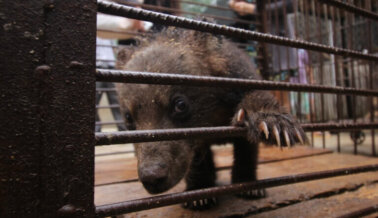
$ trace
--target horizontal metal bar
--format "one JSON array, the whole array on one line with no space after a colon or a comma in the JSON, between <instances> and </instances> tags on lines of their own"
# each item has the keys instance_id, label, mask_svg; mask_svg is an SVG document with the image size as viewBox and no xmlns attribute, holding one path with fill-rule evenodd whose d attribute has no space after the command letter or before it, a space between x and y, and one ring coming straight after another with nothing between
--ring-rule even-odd
<instances>
[{"instance_id":1,"label":"horizontal metal bar","mask_svg":"<svg viewBox=\"0 0 378 218\"><path fill-rule=\"evenodd\" d=\"M365 216L378 212L378 204L373 206L365 208L346 214L343 215L338 217L339 218L350 218L361 217Z\"/></svg>"},{"instance_id":2,"label":"horizontal metal bar","mask_svg":"<svg viewBox=\"0 0 378 218\"><path fill-rule=\"evenodd\" d=\"M259 159L258 164L264 164L277 162L289 160L304 158L308 157L321 155L333 153L333 151L331 150L325 150L323 151L318 153L308 154L298 156L282 158L275 159L269 160L260 160ZM94 186L102 186L118 184L136 182L140 180L137 178L132 178L130 179L124 180L111 182L98 184ZM230 164L229 166L217 167L214 169L217 171L228 170L232 168L232 167ZM120 154L121 152L116 153L115 151L116 154ZM104 153L103 157L105 155ZM96 157L98 156L97 154Z\"/></svg>"},{"instance_id":3,"label":"horizontal metal bar","mask_svg":"<svg viewBox=\"0 0 378 218\"><path fill-rule=\"evenodd\" d=\"M145 198L134 200L118 203L99 206L96 207L96 217L102 217L133 212L142 210L155 208L190 201L214 197L227 194L231 194L245 191L253 189L258 189L267 188L291 184L308 181L353 174L374 171L378 171L378 164L370 165L348 168L301 174L265 179L253 182L226 185L198 190L188 191L180 193L168 194Z\"/></svg>"},{"instance_id":4,"label":"horizontal metal bar","mask_svg":"<svg viewBox=\"0 0 378 218\"><path fill-rule=\"evenodd\" d=\"M226 137L238 137L246 135L246 129L239 127L210 127L208 128L192 128L172 129L150 130L125 131L106 133L96 133L96 145L104 145L117 144L132 143L145 142L158 141L175 140L191 138L203 138Z\"/></svg>"},{"instance_id":5,"label":"horizontal metal bar","mask_svg":"<svg viewBox=\"0 0 378 218\"><path fill-rule=\"evenodd\" d=\"M118 49L125 48L129 48L132 46L124 45L120 44L122 45L112 45L100 44L96 44L96 47L108 47Z\"/></svg>"},{"instance_id":6,"label":"horizontal metal bar","mask_svg":"<svg viewBox=\"0 0 378 218\"><path fill-rule=\"evenodd\" d=\"M277 36L269 34L252 31L221 25L175 16L127 6L124 6L119 4L101 1L98 1L98 11L103 13L130 18L139 19L170 26L174 26L216 34L220 34L235 37L281 45L312 50L322 52L331 53L336 55L347 56L369 60L373 60L378 61L378 56L367 54L363 54L362 52L319 44L300 40L296 40L284 37Z\"/></svg>"},{"instance_id":7,"label":"horizontal metal bar","mask_svg":"<svg viewBox=\"0 0 378 218\"><path fill-rule=\"evenodd\" d=\"M120 124L124 124L124 121L120 120L116 120L116 121L101 122L96 122L95 125L111 125Z\"/></svg>"},{"instance_id":8,"label":"horizontal metal bar","mask_svg":"<svg viewBox=\"0 0 378 218\"><path fill-rule=\"evenodd\" d=\"M117 91L116 88L96 88L96 91L99 92L116 92Z\"/></svg>"},{"instance_id":9,"label":"horizontal metal bar","mask_svg":"<svg viewBox=\"0 0 378 218\"><path fill-rule=\"evenodd\" d=\"M96 145L107 145L116 144L135 143L144 142L161 141L185 139L200 138L211 138L218 137L216 138L240 137L245 136L247 132L247 129L242 127L224 126L219 127L208 127L188 128L170 129L148 130L124 131L116 132L96 133ZM314 131L337 130L367 129L378 129L378 122L374 123L328 123L306 124L301 125L305 131Z\"/></svg>"},{"instance_id":10,"label":"horizontal metal bar","mask_svg":"<svg viewBox=\"0 0 378 218\"><path fill-rule=\"evenodd\" d=\"M133 150L129 150L131 151L124 151L114 152L104 153L96 154L95 157L107 156L116 155L135 153L135 151Z\"/></svg>"},{"instance_id":11,"label":"horizontal metal bar","mask_svg":"<svg viewBox=\"0 0 378 218\"><path fill-rule=\"evenodd\" d=\"M338 0L318 0L319 2L336 7L353 13L357 15L366 17L374 20L378 20L378 14L368 10L361 8L355 6L349 3Z\"/></svg>"},{"instance_id":12,"label":"horizontal metal bar","mask_svg":"<svg viewBox=\"0 0 378 218\"><path fill-rule=\"evenodd\" d=\"M378 122L363 123L343 122L341 123L315 123L301 124L302 128L306 131L329 131L334 130L332 131L343 130L349 130L368 129L377 129L378 127Z\"/></svg>"},{"instance_id":13,"label":"horizontal metal bar","mask_svg":"<svg viewBox=\"0 0 378 218\"><path fill-rule=\"evenodd\" d=\"M96 81L112 82L135 83L151 84L174 85L206 86L213 87L234 87L244 89L276 90L305 91L309 92L326 93L345 94L371 96L378 96L378 90L370 90L336 86L314 85L303 84L283 82L278 82L262 80L241 79L221 77L199 76L180 74L140 72L102 69L96 69Z\"/></svg>"},{"instance_id":14,"label":"horizontal metal bar","mask_svg":"<svg viewBox=\"0 0 378 218\"><path fill-rule=\"evenodd\" d=\"M111 62L115 63L116 61L117 60L103 59L96 59L96 62Z\"/></svg>"},{"instance_id":15,"label":"horizontal metal bar","mask_svg":"<svg viewBox=\"0 0 378 218\"><path fill-rule=\"evenodd\" d=\"M220 10L232 11L234 10L229 7L225 7L216 5L207 4L198 2L183 0L172 0L183 4L188 4L197 5L205 7L212 8Z\"/></svg>"},{"instance_id":16,"label":"horizontal metal bar","mask_svg":"<svg viewBox=\"0 0 378 218\"><path fill-rule=\"evenodd\" d=\"M96 109L100 109L115 108L120 108L120 105L118 104L112 104L110 105L103 105L99 106L101 105L96 106Z\"/></svg>"},{"instance_id":17,"label":"horizontal metal bar","mask_svg":"<svg viewBox=\"0 0 378 218\"><path fill-rule=\"evenodd\" d=\"M137 182L140 180L137 178L133 178L131 179L124 180L118 181L110 182L98 184L95 185L95 187L105 186L119 184L128 183Z\"/></svg>"},{"instance_id":18,"label":"horizontal metal bar","mask_svg":"<svg viewBox=\"0 0 378 218\"><path fill-rule=\"evenodd\" d=\"M161 6L158 6L147 4L134 3L126 1L119 2L120 4L121 5L125 5L135 7L141 7L145 9L151 10L155 10L164 13L170 12L178 14L187 14L197 16L206 17L219 20L223 20L236 22L243 23L247 24L260 25L260 23L253 21L246 20L235 18L220 16L215 15L211 14L202 13L186 11L174 8L165 7Z\"/></svg>"},{"instance_id":19,"label":"horizontal metal bar","mask_svg":"<svg viewBox=\"0 0 378 218\"><path fill-rule=\"evenodd\" d=\"M97 30L97 31L104 32L115 33L128 35L143 36L152 35L152 32L139 32L135 31L121 30L123 31L117 30L116 30L100 29L102 28L98 29Z\"/></svg>"}]
</instances>

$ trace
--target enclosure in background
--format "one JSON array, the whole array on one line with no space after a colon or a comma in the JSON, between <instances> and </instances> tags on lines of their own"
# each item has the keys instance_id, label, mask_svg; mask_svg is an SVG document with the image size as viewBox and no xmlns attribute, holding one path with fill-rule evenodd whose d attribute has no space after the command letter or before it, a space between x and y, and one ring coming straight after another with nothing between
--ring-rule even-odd
<instances>
[{"instance_id":1,"label":"enclosure in background","mask_svg":"<svg viewBox=\"0 0 378 218\"><path fill-rule=\"evenodd\" d=\"M219 0L217 1L173 1L172 7L162 1L161 5L133 3L129 1L118 1L118 3L132 6L136 6L160 12L198 19L206 19L218 24L271 34L297 40L312 42L332 47L344 48L361 52L367 54L376 54L378 50L378 25L376 21L359 13L354 13L353 8L359 8L365 12L368 11L377 12L377 3L373 1L366 1L346 2L356 5L348 10L318 1L284 0L254 1L246 1L256 5L255 13L242 16L228 6L228 1ZM348 56L344 57L315 51L307 49L264 43L236 37L228 37L233 41L251 57L251 61L257 65L260 74L264 79L303 84L316 84L364 89L375 89L374 85L378 83L378 76L372 73L378 69L375 62ZM303 123L340 122L356 121L363 122L374 121L374 111L377 111L378 103L376 98L351 95L322 94L302 92L273 91L277 99L294 115ZM358 153L358 145L362 144L362 154L376 155L374 137L370 137L374 130L370 132L364 131L343 132L343 137L348 145L344 151ZM123 120L115 119L120 117L113 112L119 108L119 104L107 103L104 98L103 106L97 106L104 120L96 123L97 127L104 126L104 131L112 131L123 125ZM341 151L340 134L337 130L329 132L315 132L316 136L321 136L321 143L315 143L314 132L310 135L312 144L326 146L328 138L329 148ZM146 32L135 31L126 33L135 37L152 34L151 30ZM98 88L98 92L108 92L115 96L115 89L104 89ZM115 54L124 45L113 46ZM369 142L365 141L368 136ZM366 147L373 143L370 148Z\"/></svg>"}]
</instances>

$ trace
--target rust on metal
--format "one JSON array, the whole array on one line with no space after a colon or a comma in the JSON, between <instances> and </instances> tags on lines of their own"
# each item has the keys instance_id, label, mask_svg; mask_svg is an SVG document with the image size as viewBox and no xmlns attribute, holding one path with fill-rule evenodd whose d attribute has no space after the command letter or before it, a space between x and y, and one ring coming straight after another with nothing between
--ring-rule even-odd
<instances>
[{"instance_id":1,"label":"rust on metal","mask_svg":"<svg viewBox=\"0 0 378 218\"><path fill-rule=\"evenodd\" d=\"M116 88L96 88L96 91L99 92L116 92L117 91Z\"/></svg>"},{"instance_id":2,"label":"rust on metal","mask_svg":"<svg viewBox=\"0 0 378 218\"><path fill-rule=\"evenodd\" d=\"M145 9L151 10L155 10L164 13L169 13L167 12L178 14L187 14L201 17L217 19L218 20L222 20L238 22L248 24L259 25L259 23L251 21L239 19L237 18L233 18L222 16L217 16L217 15L201 13L193 12L186 11L174 8L166 7L140 3L135 3L123 0L117 0L119 4L124 5L135 7L141 7Z\"/></svg>"},{"instance_id":3,"label":"rust on metal","mask_svg":"<svg viewBox=\"0 0 378 218\"><path fill-rule=\"evenodd\" d=\"M120 108L120 105L118 104L111 104L109 105L103 105L99 106L101 105L96 106L96 109L103 109L116 108Z\"/></svg>"},{"instance_id":4,"label":"rust on metal","mask_svg":"<svg viewBox=\"0 0 378 218\"><path fill-rule=\"evenodd\" d=\"M156 141L177 140L182 139L203 138L224 137L222 138L235 137L242 137L246 135L248 129L241 127L222 126L218 127L208 127L188 128L170 129L148 130L125 131L105 133L96 133L96 145L104 145L119 144L130 143L149 142ZM328 123L306 124L301 125L305 131L340 130L363 129L371 129L378 128L378 122L372 123Z\"/></svg>"},{"instance_id":5,"label":"rust on metal","mask_svg":"<svg viewBox=\"0 0 378 218\"><path fill-rule=\"evenodd\" d=\"M120 124L124 124L124 121L120 120L114 120L116 121L112 121L104 122L106 121L102 122L96 122L95 125L109 125Z\"/></svg>"},{"instance_id":6,"label":"rust on metal","mask_svg":"<svg viewBox=\"0 0 378 218\"><path fill-rule=\"evenodd\" d=\"M283 161L292 160L310 157L312 156L316 156L328 154L333 153L333 151L329 150L322 150L324 151L314 153L304 154L303 154L296 156L283 157L271 159L263 159L258 161L258 165L272 163ZM97 186L95 187L102 186L118 184L136 182L140 181L138 180L140 179L133 177L135 178L129 178L125 180L110 182L102 183L94 185ZM96 157L99 156L104 156L118 154L132 153L135 151L129 151L125 152L120 152L108 153L96 155ZM215 168L216 171L220 171L227 170L231 169L233 167L230 165L226 166L220 166Z\"/></svg>"},{"instance_id":7,"label":"rust on metal","mask_svg":"<svg viewBox=\"0 0 378 218\"><path fill-rule=\"evenodd\" d=\"M168 194L157 196L139 199L118 203L100 206L96 206L96 217L103 217L149 209L195 200L223 195L236 193L245 191L247 190L274 187L308 181L353 174L376 171L378 170L378 164L374 165L370 165L348 168L301 174L280 177L260 180L259 181L227 185L226 185L198 190L188 191L180 193Z\"/></svg>"},{"instance_id":8,"label":"rust on metal","mask_svg":"<svg viewBox=\"0 0 378 218\"><path fill-rule=\"evenodd\" d=\"M349 3L338 0L317 0L325 4L331 5L337 8L343 9L343 10L351 12L357 15L366 17L374 20L378 20L378 14L366 9L361 8Z\"/></svg>"},{"instance_id":9,"label":"rust on metal","mask_svg":"<svg viewBox=\"0 0 378 218\"><path fill-rule=\"evenodd\" d=\"M307 49L320 52L332 53L333 54L358 58L378 61L378 56L377 56L356 51L309 42L282 37L269 34L235 28L186 18L172 15L165 14L137 8L122 5L103 1L98 1L98 11L107 14L148 21L165 25L174 26L211 33L226 35L232 37L238 37L263 42L271 43L280 45Z\"/></svg>"},{"instance_id":10,"label":"rust on metal","mask_svg":"<svg viewBox=\"0 0 378 218\"><path fill-rule=\"evenodd\" d=\"M72 0L62 1L16 0L14 1L3 1L0 10L1 35L0 64L1 77L0 82L0 188L0 217L94 217L94 164L95 76L96 0Z\"/></svg>"},{"instance_id":11,"label":"rust on metal","mask_svg":"<svg viewBox=\"0 0 378 218\"><path fill-rule=\"evenodd\" d=\"M143 72L129 71L116 70L96 69L96 77L97 81L112 82L135 83L151 84L174 85L206 86L215 87L235 87L243 89L278 90L303 91L325 93L332 93L349 94L371 96L378 96L378 90L372 90L360 89L336 86L314 85L281 82L277 82L261 80L241 79L221 77L200 76L177 74Z\"/></svg>"},{"instance_id":12,"label":"rust on metal","mask_svg":"<svg viewBox=\"0 0 378 218\"><path fill-rule=\"evenodd\" d=\"M172 0L174 1L185 4L197 5L205 7L212 8L220 10L232 11L234 10L229 7L225 7L216 5L214 5L203 3L193 1L183 0Z\"/></svg>"},{"instance_id":13,"label":"rust on metal","mask_svg":"<svg viewBox=\"0 0 378 218\"><path fill-rule=\"evenodd\" d=\"M97 146L98 145L123 144L124 143L133 143L151 141L158 141L173 140L193 138L203 138L226 137L238 137L243 136L247 133L247 129L240 127L201 127L199 128L188 128L174 129L148 130L126 131L107 133L96 133Z\"/></svg>"},{"instance_id":14,"label":"rust on metal","mask_svg":"<svg viewBox=\"0 0 378 218\"><path fill-rule=\"evenodd\" d=\"M338 217L339 218L350 218L361 217L366 216L371 214L376 213L378 212L378 205L376 205L369 207L365 208L346 214L343 215Z\"/></svg>"}]
</instances>

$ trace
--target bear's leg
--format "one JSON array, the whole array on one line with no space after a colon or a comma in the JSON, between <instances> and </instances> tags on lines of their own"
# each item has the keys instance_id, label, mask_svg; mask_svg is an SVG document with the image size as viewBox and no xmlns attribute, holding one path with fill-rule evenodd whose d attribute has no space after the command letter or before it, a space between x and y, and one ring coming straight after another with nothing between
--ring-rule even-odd
<instances>
[{"instance_id":1,"label":"bear's leg","mask_svg":"<svg viewBox=\"0 0 378 218\"><path fill-rule=\"evenodd\" d=\"M206 145L196 150L195 154L193 159L188 173L186 177L187 189L185 190L192 190L210 187L215 186L215 182L216 178L215 168L213 160L213 155L210 148L210 145ZM215 206L217 202L217 198L208 198L187 202L183 204L183 207L194 210L204 210Z\"/></svg>"},{"instance_id":2,"label":"bear's leg","mask_svg":"<svg viewBox=\"0 0 378 218\"><path fill-rule=\"evenodd\" d=\"M232 183L238 183L245 182L256 181L257 177L256 175L258 160L258 144L253 144L243 138L238 138L234 140L234 163L232 169ZM249 199L252 199L265 197L266 194L264 189L257 189L255 190L250 190L237 194L237 196Z\"/></svg>"}]
</instances>

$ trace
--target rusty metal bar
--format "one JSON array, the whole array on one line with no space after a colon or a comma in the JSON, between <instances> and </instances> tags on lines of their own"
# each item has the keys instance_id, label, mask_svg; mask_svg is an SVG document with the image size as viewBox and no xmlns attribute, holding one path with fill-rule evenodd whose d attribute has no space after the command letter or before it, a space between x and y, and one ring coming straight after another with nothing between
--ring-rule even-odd
<instances>
[{"instance_id":1,"label":"rusty metal bar","mask_svg":"<svg viewBox=\"0 0 378 218\"><path fill-rule=\"evenodd\" d=\"M120 124L124 124L124 121L120 120L114 120L116 121L102 122L96 122L95 125L111 125Z\"/></svg>"},{"instance_id":2,"label":"rusty metal bar","mask_svg":"<svg viewBox=\"0 0 378 218\"><path fill-rule=\"evenodd\" d=\"M305 31L304 36L306 41L310 41L310 37L309 32L310 25L309 12L312 8L313 7L309 6L312 1L310 1L302 0L303 4L300 4L300 11L304 12L304 20ZM310 104L310 122L313 123L316 118L316 104L314 104L315 99L315 95L312 93L309 94ZM310 64L309 64L311 69L315 69L314 68L314 65L312 59L312 52L308 50L308 56ZM311 70L309 81L310 79L310 83L312 86L314 82L313 75L313 70ZM311 146L314 146L314 132L311 132Z\"/></svg>"},{"instance_id":3,"label":"rusty metal bar","mask_svg":"<svg viewBox=\"0 0 378 218\"><path fill-rule=\"evenodd\" d=\"M378 204L373 206L365 208L346 214L343 215L338 217L339 218L353 218L366 216L374 213L378 212Z\"/></svg>"},{"instance_id":4,"label":"rusty metal bar","mask_svg":"<svg viewBox=\"0 0 378 218\"><path fill-rule=\"evenodd\" d=\"M119 4L106 2L102 1L98 1L98 11L103 13L131 18L144 20L171 26L174 26L216 34L220 34L235 37L245 38L246 39L264 42L299 48L303 48L320 52L325 52L343 56L347 56L369 60L373 60L378 61L378 56L368 54L364 54L360 52L341 48L334 47L303 41L286 38L258 32L245 30L196 20L154 12L142 9L125 6Z\"/></svg>"},{"instance_id":5,"label":"rusty metal bar","mask_svg":"<svg viewBox=\"0 0 378 218\"><path fill-rule=\"evenodd\" d=\"M352 59L349 64L350 70L348 70L348 74L350 82L350 87L356 87L356 74L354 64L354 60ZM347 43L347 48L352 49L353 49L354 45L353 40L353 36L354 28L350 28L346 36L347 40L346 45ZM351 111L351 115L355 123L356 119L356 97L354 96L350 96L351 98L351 108L350 106ZM352 27L354 18L352 13L348 13L347 11L344 11L345 16L346 20L346 24L348 27ZM358 154L357 147L357 141L353 139L354 145L353 144L354 150L354 154ZM351 131L351 134L355 134L357 132ZM351 3L353 1L347 0Z\"/></svg>"},{"instance_id":6,"label":"rusty metal bar","mask_svg":"<svg viewBox=\"0 0 378 218\"><path fill-rule=\"evenodd\" d=\"M124 151L116 152L112 152L106 153L96 154L95 157L108 156L115 155L126 154L135 153L135 151L133 150L129 150L131 151Z\"/></svg>"},{"instance_id":7,"label":"rusty metal bar","mask_svg":"<svg viewBox=\"0 0 378 218\"><path fill-rule=\"evenodd\" d=\"M116 88L96 88L96 91L99 92L116 92L117 91Z\"/></svg>"},{"instance_id":8,"label":"rusty metal bar","mask_svg":"<svg viewBox=\"0 0 378 218\"><path fill-rule=\"evenodd\" d=\"M367 25L368 45L369 52L372 52L373 48L372 43L372 24L371 20L369 20ZM369 62L369 77L368 77L370 85L369 83L369 85L372 90L375 88L374 85L374 75L373 77L374 71L373 73L374 66L374 62ZM372 97L369 98L370 106L370 121L374 121L375 112L374 105L374 98ZM376 156L375 139L375 130L373 129L371 130L372 144L372 156ZM370 9L371 11L371 3L373 3L369 0L367 3L367 9Z\"/></svg>"},{"instance_id":9,"label":"rusty metal bar","mask_svg":"<svg viewBox=\"0 0 378 218\"><path fill-rule=\"evenodd\" d=\"M96 59L96 61L103 62L105 62L116 63L116 60L104 59Z\"/></svg>"},{"instance_id":10,"label":"rusty metal bar","mask_svg":"<svg viewBox=\"0 0 378 218\"><path fill-rule=\"evenodd\" d=\"M127 48L131 46L125 45L110 45L100 44L96 44L97 47L108 47L116 49Z\"/></svg>"},{"instance_id":11,"label":"rusty metal bar","mask_svg":"<svg viewBox=\"0 0 378 218\"><path fill-rule=\"evenodd\" d=\"M120 108L120 105L118 104L112 104L108 105L100 106L98 105L97 104L96 109L101 109L116 108Z\"/></svg>"},{"instance_id":12,"label":"rusty metal bar","mask_svg":"<svg viewBox=\"0 0 378 218\"><path fill-rule=\"evenodd\" d=\"M150 141L158 141L173 140L195 138L203 138L226 137L238 137L245 135L247 131L245 128L227 126L229 127L215 127L193 128L170 129L152 130L122 131L118 132L106 133L96 133L97 146L98 145L123 144L124 143L134 143Z\"/></svg>"},{"instance_id":13,"label":"rusty metal bar","mask_svg":"<svg viewBox=\"0 0 378 218\"><path fill-rule=\"evenodd\" d=\"M148 130L125 131L106 133L96 133L96 145L107 145L116 144L135 143L144 142L161 141L185 139L202 138L209 138L220 137L224 138L235 137L241 137L246 135L247 129L242 127L224 126L218 127L206 127L188 128L170 129ZM373 123L327 123L305 124L300 125L305 131L338 130L363 129L378 129L378 121Z\"/></svg>"},{"instance_id":14,"label":"rusty metal bar","mask_svg":"<svg viewBox=\"0 0 378 218\"><path fill-rule=\"evenodd\" d=\"M279 17L277 4L277 0L273 0L275 1L272 3L274 11L274 27L272 28L276 35L279 35L279 30L280 32L278 17ZM277 54L278 70L278 74L281 75L282 73L281 61L280 46L274 46L271 48L275 48L276 51L272 51L272 52ZM283 91L279 92L279 102L284 102ZM274 68L273 66L273 70L274 72ZM276 71L275 73L277 73ZM273 18L272 19L273 21Z\"/></svg>"},{"instance_id":15,"label":"rusty metal bar","mask_svg":"<svg viewBox=\"0 0 378 218\"><path fill-rule=\"evenodd\" d=\"M336 15L336 8L334 7L329 7L329 8L331 12L332 21L333 39L333 44L337 45L337 39L338 41L337 34L337 33L335 29L336 27L336 23L335 19ZM334 62L336 86L341 86L341 83L339 79L340 72L339 65L339 57L335 56L335 64ZM341 95L338 94L337 97L336 101L337 113L337 122L339 122L341 115ZM339 152L341 151L340 138L340 134L341 133L337 132L337 151Z\"/></svg>"},{"instance_id":16,"label":"rusty metal bar","mask_svg":"<svg viewBox=\"0 0 378 218\"><path fill-rule=\"evenodd\" d=\"M260 56L264 57L258 60L261 66L260 72L262 76L265 80L269 78L269 66L268 62L269 58L267 44L265 43L261 43L260 47L259 47L257 52L259 56ZM266 33L267 31L268 25L267 14L265 8L265 1L261 0L257 0L256 3L256 8L259 14L257 17L261 24L258 28L259 32Z\"/></svg>"},{"instance_id":17,"label":"rusty metal bar","mask_svg":"<svg viewBox=\"0 0 378 218\"><path fill-rule=\"evenodd\" d=\"M294 3L294 28L294 38L297 39L298 39L298 30L299 32L298 23L298 1L296 0L294 0L293 5ZM302 92L299 92L297 95L297 101L299 105L299 107L297 111L297 118L301 124L302 121L302 117L301 115L302 109L302 97L301 99ZM296 54L296 66L295 70L297 71L299 80L300 82L299 65L299 59L298 52L299 51L295 50ZM285 21L285 28L288 35L287 25ZM289 50L287 53L288 57L289 55ZM307 73L306 71L305 77L307 77ZM295 97L291 95L290 97ZM295 103L293 106L295 107ZM288 63L290 63L289 60ZM292 106L291 103L290 106Z\"/></svg>"},{"instance_id":18,"label":"rusty metal bar","mask_svg":"<svg viewBox=\"0 0 378 218\"><path fill-rule=\"evenodd\" d=\"M258 162L259 166L261 164L265 164L283 161L298 159L315 156L329 154L334 152L330 150L325 150L323 151L318 153L310 154L306 154L298 156L292 157L281 158L270 160L259 160ZM138 178L130 178L132 179L128 179L119 181L104 183L97 184L94 186L104 186L118 184L136 182L140 181L139 180ZM220 171L232 169L232 165L228 166L218 167L215 168L216 171ZM116 153L113 154L118 154L125 153L127 152L120 152ZM107 154L102 154L104 155L96 155L96 157L99 156L104 156ZM129 153L134 152L132 151L131 151L127 153Z\"/></svg>"},{"instance_id":19,"label":"rusty metal bar","mask_svg":"<svg viewBox=\"0 0 378 218\"><path fill-rule=\"evenodd\" d=\"M231 8L227 7L220 6L216 5L212 5L198 2L183 0L172 0L174 1L185 4L189 4L202 6L205 7L212 8L220 10L233 11Z\"/></svg>"},{"instance_id":20,"label":"rusty metal bar","mask_svg":"<svg viewBox=\"0 0 378 218\"><path fill-rule=\"evenodd\" d=\"M323 22L321 14L321 6L316 0L315 3L315 17L317 20L317 28L319 32L318 36L318 40L320 44L323 44L323 39L322 41L323 36L322 31L322 24ZM324 72L323 59L322 54L319 53L318 56L318 60L320 64L319 68L320 76L320 84L324 84ZM325 116L324 99L324 95L323 92L320 96L321 100L321 104L320 108L321 112L321 122L325 122ZM326 143L325 132L322 132L322 147L324 148L326 147Z\"/></svg>"},{"instance_id":21,"label":"rusty metal bar","mask_svg":"<svg viewBox=\"0 0 378 218\"><path fill-rule=\"evenodd\" d=\"M324 4L332 5L332 6L348 11L357 15L366 17L374 20L378 20L378 14L368 10L358 7L357 7L352 4L338 0L317 0L320 2Z\"/></svg>"},{"instance_id":22,"label":"rusty metal bar","mask_svg":"<svg viewBox=\"0 0 378 218\"><path fill-rule=\"evenodd\" d=\"M94 152L95 86L96 0L68 0L64 1L16 0L14 1L1 1L0 14L1 35L0 64L1 77L0 82L0 192L0 216L5 218L18 217L94 217Z\"/></svg>"},{"instance_id":23,"label":"rusty metal bar","mask_svg":"<svg viewBox=\"0 0 378 218\"><path fill-rule=\"evenodd\" d=\"M95 185L96 187L105 186L119 184L126 183L137 182L140 180L137 178L133 178L131 179L124 180L118 181L110 182L98 184Z\"/></svg>"},{"instance_id":24,"label":"rusty metal bar","mask_svg":"<svg viewBox=\"0 0 378 218\"><path fill-rule=\"evenodd\" d=\"M228 17L220 16L210 14L191 12L182 10L174 8L165 7L161 6L157 6L148 4L135 3L123 0L118 0L119 4L124 5L135 7L141 7L145 9L151 10L155 10L163 13L170 12L181 14L188 14L197 16L202 17L206 17L221 20L231 21L243 23L247 24L260 25L259 23L251 21L244 20L236 18L232 18Z\"/></svg>"},{"instance_id":25,"label":"rusty metal bar","mask_svg":"<svg viewBox=\"0 0 378 218\"><path fill-rule=\"evenodd\" d=\"M378 164L370 165L348 168L301 174L265 179L253 182L249 182L236 184L226 185L198 190L189 191L178 193L161 195L157 196L127 201L119 203L104 205L96 207L96 217L102 217L127 213L148 209L156 208L184 202L223 195L227 194L231 194L253 189L257 189L274 187L308 181L340 176L344 176L354 174L374 171L378 171Z\"/></svg>"},{"instance_id":26,"label":"rusty metal bar","mask_svg":"<svg viewBox=\"0 0 378 218\"><path fill-rule=\"evenodd\" d=\"M97 81L112 82L137 83L150 84L173 85L205 86L212 87L236 87L242 89L280 90L295 91L303 91L325 93L333 93L373 96L378 96L378 90L368 90L345 87L331 86L318 85L296 84L284 82L276 82L260 80L241 79L221 77L199 76L179 74L157 73L146 72L126 71L118 70L96 69L96 77Z\"/></svg>"},{"instance_id":27,"label":"rusty metal bar","mask_svg":"<svg viewBox=\"0 0 378 218\"><path fill-rule=\"evenodd\" d=\"M113 33L123 34L127 35L142 36L152 35L153 33L148 31L146 32L131 31L127 30L115 30L101 29L97 29L97 31Z\"/></svg>"}]
</instances>

